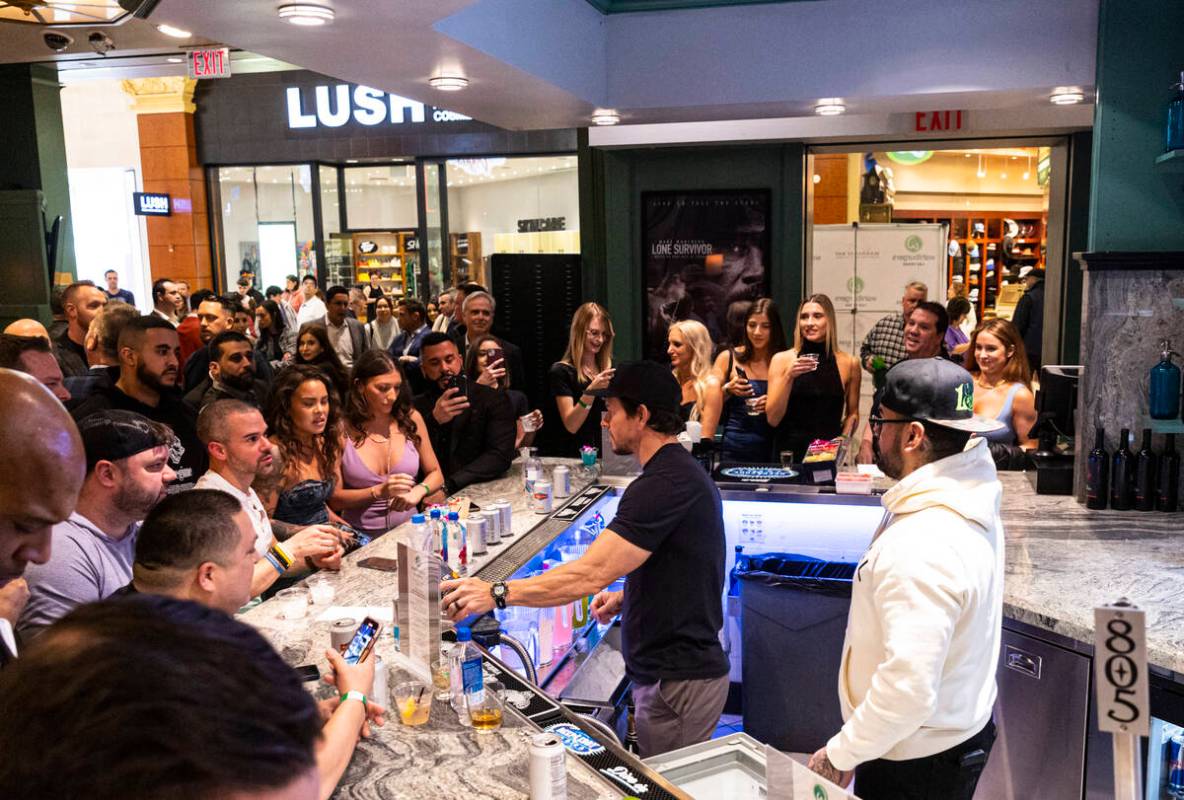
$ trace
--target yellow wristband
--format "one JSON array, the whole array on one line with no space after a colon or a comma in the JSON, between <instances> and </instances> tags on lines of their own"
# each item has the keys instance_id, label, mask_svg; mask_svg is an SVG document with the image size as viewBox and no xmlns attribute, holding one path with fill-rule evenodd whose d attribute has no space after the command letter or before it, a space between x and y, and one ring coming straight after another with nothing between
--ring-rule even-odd
<instances>
[{"instance_id":1,"label":"yellow wristband","mask_svg":"<svg viewBox=\"0 0 1184 800\"><path fill-rule=\"evenodd\" d=\"M290 567L294 560L293 556L284 549L277 540L269 549L281 563L285 570Z\"/></svg>"}]
</instances>

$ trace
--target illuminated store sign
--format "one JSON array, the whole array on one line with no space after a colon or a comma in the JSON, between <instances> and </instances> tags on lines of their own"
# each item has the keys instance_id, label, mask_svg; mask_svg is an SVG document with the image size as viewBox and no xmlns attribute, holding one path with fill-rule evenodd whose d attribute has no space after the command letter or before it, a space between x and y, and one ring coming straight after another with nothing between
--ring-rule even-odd
<instances>
[{"instance_id":1,"label":"illuminated store sign","mask_svg":"<svg viewBox=\"0 0 1184 800\"><path fill-rule=\"evenodd\" d=\"M338 84L315 86L310 99L300 87L290 87L286 89L288 127L292 129L339 128L351 122L370 127L385 124L393 125L423 123L429 119L436 122L469 121L470 117L454 112L425 105L416 101L368 87Z\"/></svg>"}]
</instances>

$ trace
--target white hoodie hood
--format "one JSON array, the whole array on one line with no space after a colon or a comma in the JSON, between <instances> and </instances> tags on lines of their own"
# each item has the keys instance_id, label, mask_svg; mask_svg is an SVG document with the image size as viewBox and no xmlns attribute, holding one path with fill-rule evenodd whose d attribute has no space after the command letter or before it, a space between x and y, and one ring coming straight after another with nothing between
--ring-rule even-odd
<instances>
[{"instance_id":1,"label":"white hoodie hood","mask_svg":"<svg viewBox=\"0 0 1184 800\"><path fill-rule=\"evenodd\" d=\"M927 465L907 476L883 497L883 505L892 516L874 539L856 572L839 680L839 694L845 726L827 744L828 757L837 768L847 770L873 759L904 760L929 756L955 746L979 732L989 721L996 694L995 671L1000 645L1004 564L1003 530L999 517L1001 490L986 440L973 439L964 452Z\"/></svg>"}]
</instances>

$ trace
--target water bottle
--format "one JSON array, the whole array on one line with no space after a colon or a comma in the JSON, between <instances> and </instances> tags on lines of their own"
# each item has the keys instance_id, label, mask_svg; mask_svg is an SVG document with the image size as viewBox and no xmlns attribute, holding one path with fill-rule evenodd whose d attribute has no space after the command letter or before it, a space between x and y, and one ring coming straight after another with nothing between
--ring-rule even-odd
<instances>
[{"instance_id":1,"label":"water bottle","mask_svg":"<svg viewBox=\"0 0 1184 800\"><path fill-rule=\"evenodd\" d=\"M535 481L543 479L544 475L542 462L537 456L537 449L528 447L522 447L519 452L523 458L524 482L525 491L529 500L533 500L533 485Z\"/></svg>"},{"instance_id":2,"label":"water bottle","mask_svg":"<svg viewBox=\"0 0 1184 800\"><path fill-rule=\"evenodd\" d=\"M433 542L432 531L425 517L421 512L413 515L411 519L412 527L412 543L415 549L422 551L426 551L432 548Z\"/></svg>"},{"instance_id":3,"label":"water bottle","mask_svg":"<svg viewBox=\"0 0 1184 800\"><path fill-rule=\"evenodd\" d=\"M481 655L471 640L471 629L467 626L459 626L456 633L457 640L450 654L450 663L451 705L456 712L462 725L471 726L465 700L465 694L483 691L483 676Z\"/></svg>"},{"instance_id":4,"label":"water bottle","mask_svg":"<svg viewBox=\"0 0 1184 800\"><path fill-rule=\"evenodd\" d=\"M743 545L736 545L734 563L729 575L729 583L728 596L739 596L739 578L743 557Z\"/></svg>"},{"instance_id":5,"label":"water bottle","mask_svg":"<svg viewBox=\"0 0 1184 800\"><path fill-rule=\"evenodd\" d=\"M432 538L432 550L446 560L445 546L441 534L442 523L440 508L435 507L430 510L430 527Z\"/></svg>"},{"instance_id":6,"label":"water bottle","mask_svg":"<svg viewBox=\"0 0 1184 800\"><path fill-rule=\"evenodd\" d=\"M465 575L467 571L467 552L466 531L459 519L459 512L451 511L447 514L446 535L442 533L442 537L447 539L447 564L459 575Z\"/></svg>"}]
</instances>

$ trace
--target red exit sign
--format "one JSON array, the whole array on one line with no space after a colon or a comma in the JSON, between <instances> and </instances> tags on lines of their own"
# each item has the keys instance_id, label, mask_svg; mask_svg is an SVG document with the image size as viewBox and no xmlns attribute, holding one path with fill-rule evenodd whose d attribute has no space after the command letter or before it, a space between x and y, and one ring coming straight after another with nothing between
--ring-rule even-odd
<instances>
[{"instance_id":1,"label":"red exit sign","mask_svg":"<svg viewBox=\"0 0 1184 800\"><path fill-rule=\"evenodd\" d=\"M914 116L914 132L953 131L959 131L963 129L965 112L961 110L947 110L945 111L930 111L916 112Z\"/></svg>"},{"instance_id":2,"label":"red exit sign","mask_svg":"<svg viewBox=\"0 0 1184 800\"><path fill-rule=\"evenodd\" d=\"M190 78L198 79L225 78L231 76L231 64L229 54L229 48L224 47L218 48L205 48L188 51L187 56L188 74Z\"/></svg>"}]
</instances>

